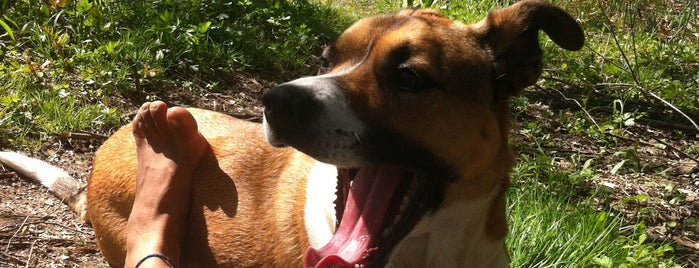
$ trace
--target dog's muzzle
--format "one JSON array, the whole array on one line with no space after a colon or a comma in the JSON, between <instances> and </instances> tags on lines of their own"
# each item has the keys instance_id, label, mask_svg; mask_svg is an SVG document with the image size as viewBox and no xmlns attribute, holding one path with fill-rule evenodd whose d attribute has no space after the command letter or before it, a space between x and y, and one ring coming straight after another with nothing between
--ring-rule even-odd
<instances>
[{"instance_id":1,"label":"dog's muzzle","mask_svg":"<svg viewBox=\"0 0 699 268\"><path fill-rule=\"evenodd\" d=\"M323 106L317 92L323 90L322 84L331 83L329 79L302 78L297 80L282 84L276 87L270 89L262 96L262 102L265 107L264 113L265 131L269 142L275 146L279 146L292 145L305 139L299 134L299 128L306 128L311 126L314 122L318 120L318 116L323 113Z\"/></svg>"}]
</instances>

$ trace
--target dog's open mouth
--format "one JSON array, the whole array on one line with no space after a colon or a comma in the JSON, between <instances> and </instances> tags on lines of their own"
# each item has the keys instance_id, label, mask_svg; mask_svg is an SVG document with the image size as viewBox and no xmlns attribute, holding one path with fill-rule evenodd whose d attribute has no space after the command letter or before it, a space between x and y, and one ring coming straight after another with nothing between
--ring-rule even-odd
<instances>
[{"instance_id":1,"label":"dog's open mouth","mask_svg":"<svg viewBox=\"0 0 699 268\"><path fill-rule=\"evenodd\" d=\"M337 216L340 221L337 230L329 242L320 249L308 248L305 257L305 266L318 268L337 267L368 267L383 263L386 256L391 250L402 238L409 233L417 222L429 208L429 195L435 192L423 188L427 184L417 174L396 166L373 166L356 169L339 169L336 208Z\"/></svg>"}]
</instances>

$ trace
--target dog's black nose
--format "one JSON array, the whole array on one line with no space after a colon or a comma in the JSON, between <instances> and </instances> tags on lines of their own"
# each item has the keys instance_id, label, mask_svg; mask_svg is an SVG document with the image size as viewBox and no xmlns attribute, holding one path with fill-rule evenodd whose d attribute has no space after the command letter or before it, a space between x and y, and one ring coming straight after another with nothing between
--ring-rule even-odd
<instances>
[{"instance_id":1,"label":"dog's black nose","mask_svg":"<svg viewBox=\"0 0 699 268\"><path fill-rule=\"evenodd\" d=\"M264 114L269 123L276 126L283 125L294 125L312 120L313 117L319 113L322 108L312 86L307 86L299 83L289 82L270 89L262 95L262 102L265 107Z\"/></svg>"}]
</instances>

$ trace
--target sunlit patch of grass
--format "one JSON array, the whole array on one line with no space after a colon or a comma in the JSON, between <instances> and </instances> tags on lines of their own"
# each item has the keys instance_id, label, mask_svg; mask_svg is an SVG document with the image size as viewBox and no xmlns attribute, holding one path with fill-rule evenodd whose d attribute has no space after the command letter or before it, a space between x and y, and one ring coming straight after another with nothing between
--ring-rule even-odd
<instances>
[{"instance_id":1,"label":"sunlit patch of grass","mask_svg":"<svg viewBox=\"0 0 699 268\"><path fill-rule=\"evenodd\" d=\"M123 112L107 106L109 99L119 95L137 102L146 101L133 96L147 96L162 81L179 84L185 87L195 81L205 84L226 83L218 80L222 74L238 72L256 72L284 78L311 74L316 65L314 56L343 28L350 22L343 14L325 4L312 3L308 1L212 1L206 0L133 2L80 0L76 1L21 1L11 4L4 3L0 26L0 68L3 97L8 104L2 108L0 131L15 140L21 140L28 135L53 135L62 131L86 131L105 132L124 122Z\"/></svg>"},{"instance_id":2,"label":"sunlit patch of grass","mask_svg":"<svg viewBox=\"0 0 699 268\"><path fill-rule=\"evenodd\" d=\"M88 91L83 91L76 96L75 91L67 90L68 85L44 85L32 83L30 78L18 74L13 81L0 85L5 87L3 94L0 99L0 133L9 141L20 145L31 143L36 140L40 140L66 132L81 131L91 131L103 133L121 124L126 119L116 109L110 108L101 102L92 100Z\"/></svg>"},{"instance_id":3,"label":"sunlit patch of grass","mask_svg":"<svg viewBox=\"0 0 699 268\"><path fill-rule=\"evenodd\" d=\"M557 160L546 157L537 157L533 158L528 155L523 155L519 165L515 169L513 175L515 179L508 195L508 218L510 226L510 232L507 242L513 267L678 267L667 253L673 251L669 245L657 245L647 242L643 223L635 225L633 232L622 233L623 220L611 211L600 211L591 200L602 196L592 192L589 197L582 197L576 189L587 178L594 176L588 162L581 167L579 172L562 172L556 166Z\"/></svg>"}]
</instances>

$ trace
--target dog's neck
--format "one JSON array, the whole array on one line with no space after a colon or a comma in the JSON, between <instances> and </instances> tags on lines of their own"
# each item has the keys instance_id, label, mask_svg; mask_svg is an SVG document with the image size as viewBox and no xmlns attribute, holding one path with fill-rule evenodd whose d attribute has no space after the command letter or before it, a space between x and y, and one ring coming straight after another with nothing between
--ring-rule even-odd
<instances>
[{"instance_id":1,"label":"dog's neck","mask_svg":"<svg viewBox=\"0 0 699 268\"><path fill-rule=\"evenodd\" d=\"M483 195L478 199L454 203L442 208L430 215L426 215L395 249L392 254L396 258L389 258L389 262L385 267L404 267L408 266L423 267L507 267L508 261L507 253L504 244L504 236L500 238L494 238L487 232L491 211L491 205L499 194L494 190L491 194Z\"/></svg>"}]
</instances>

